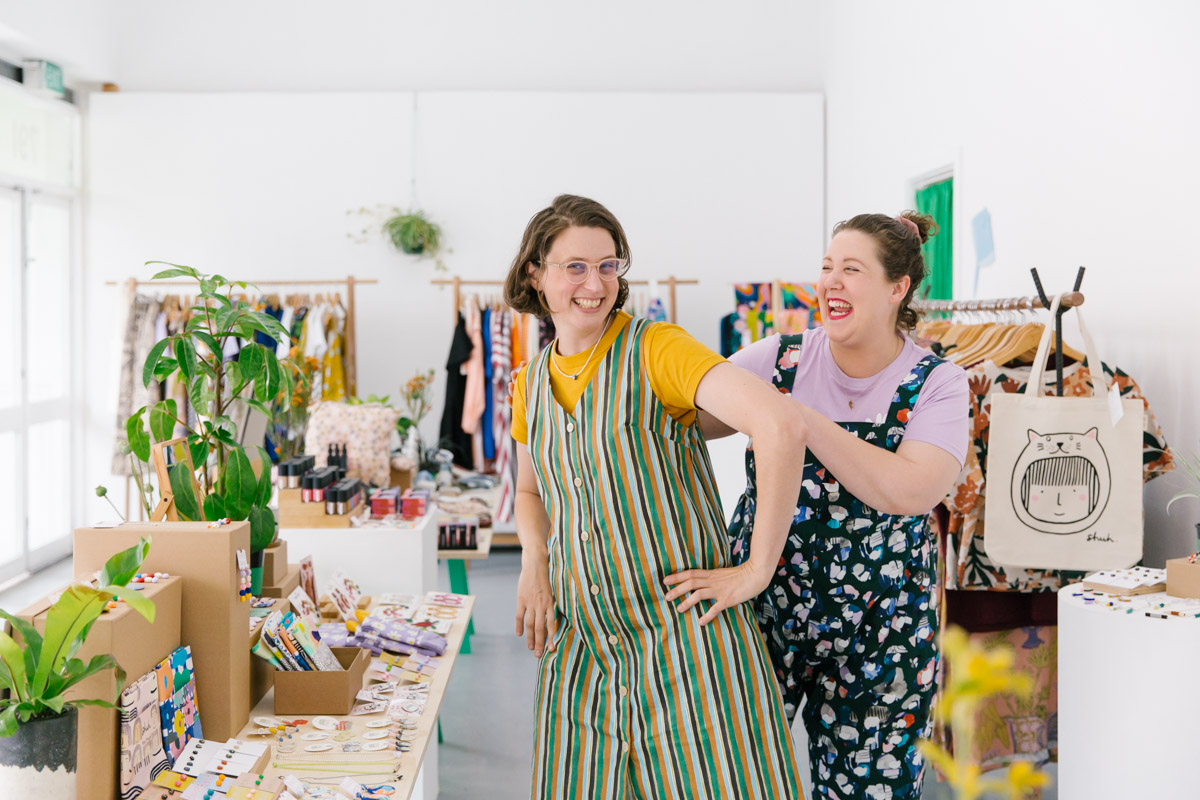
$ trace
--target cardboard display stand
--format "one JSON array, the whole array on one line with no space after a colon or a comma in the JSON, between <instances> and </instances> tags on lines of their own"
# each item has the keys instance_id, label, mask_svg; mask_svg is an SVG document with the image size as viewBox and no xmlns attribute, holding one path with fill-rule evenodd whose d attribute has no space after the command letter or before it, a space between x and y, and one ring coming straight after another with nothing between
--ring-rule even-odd
<instances>
[{"instance_id":1,"label":"cardboard display stand","mask_svg":"<svg viewBox=\"0 0 1200 800\"><path fill-rule=\"evenodd\" d=\"M268 585L264 582L260 596L272 598L285 598L295 589L299 587L300 583L300 568L298 564L293 565L288 565L286 576L280 583L272 585Z\"/></svg>"},{"instance_id":2,"label":"cardboard display stand","mask_svg":"<svg viewBox=\"0 0 1200 800\"><path fill-rule=\"evenodd\" d=\"M1189 598L1200 598L1200 563L1191 563L1188 558L1166 560L1166 571L1167 575L1166 588L1167 594L1174 597Z\"/></svg>"},{"instance_id":3,"label":"cardboard display stand","mask_svg":"<svg viewBox=\"0 0 1200 800\"><path fill-rule=\"evenodd\" d=\"M288 559L287 542L280 539L264 550L262 586L272 586L281 584L286 580L288 569L287 557Z\"/></svg>"},{"instance_id":4,"label":"cardboard display stand","mask_svg":"<svg viewBox=\"0 0 1200 800\"><path fill-rule=\"evenodd\" d=\"M247 643L250 603L239 601L240 578L236 561L237 550L250 551L250 525L244 521L211 528L204 522L160 522L152 523L127 523L111 528L79 528L74 533L74 574L89 574L101 568L113 554L136 544L141 536L154 537L142 571L161 572L183 577L180 644L191 645L195 667L197 703L205 739L223 741L235 736L249 718L251 657Z\"/></svg>"},{"instance_id":5,"label":"cardboard display stand","mask_svg":"<svg viewBox=\"0 0 1200 800\"><path fill-rule=\"evenodd\" d=\"M87 663L94 655L111 654L126 672L126 686L149 672L181 644L181 605L184 580L172 576L155 584L145 584L141 594L155 604L155 620L153 624L121 602L117 608L105 611L94 623L83 645L75 656ZM78 708L77 797L92 800L116 800L119 796L120 723L117 710L91 706ZM66 693L67 699L97 699L113 702L118 693L115 670L105 670L82 681ZM38 631L44 633L47 613L53 602L47 597L29 606L16 615L31 622ZM121 548L108 552L109 557Z\"/></svg>"}]
</instances>

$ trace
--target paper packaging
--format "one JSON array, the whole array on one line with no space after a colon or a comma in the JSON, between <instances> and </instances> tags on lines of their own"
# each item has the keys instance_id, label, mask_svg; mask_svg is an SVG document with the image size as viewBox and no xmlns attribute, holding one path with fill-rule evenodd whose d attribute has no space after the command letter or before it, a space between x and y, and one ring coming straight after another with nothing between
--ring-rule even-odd
<instances>
[{"instance_id":1,"label":"paper packaging","mask_svg":"<svg viewBox=\"0 0 1200 800\"><path fill-rule=\"evenodd\" d=\"M185 581L173 577L145 586L141 593L156 604L155 622L151 624L123 603L101 615L96 621L76 657L87 663L94 655L111 653L127 673L126 685L150 671L180 645L181 599ZM77 797L99 800L114 800L118 797L120 740L118 710L85 706L78 709ZM85 680L66 693L68 699L100 699L112 702L117 694L115 671L105 670ZM51 604L48 597L33 603L16 615L32 622L39 632L44 632L47 612ZM108 555L114 555L120 548L114 548Z\"/></svg>"},{"instance_id":2,"label":"paper packaging","mask_svg":"<svg viewBox=\"0 0 1200 800\"><path fill-rule=\"evenodd\" d=\"M346 670L340 672L328 671L275 671L274 710L275 715L285 714L312 715L347 715L354 705L356 696L363 686L365 671L370 662L370 652L357 648L333 647L332 651Z\"/></svg>"},{"instance_id":3,"label":"paper packaging","mask_svg":"<svg viewBox=\"0 0 1200 800\"><path fill-rule=\"evenodd\" d=\"M210 529L207 522L160 522L156 523L126 523L113 528L80 528L74 534L74 573L87 575L99 569L112 554L137 544L140 536L153 536L153 542L141 571L169 573L183 578L180 643L192 646L200 717L205 738L222 741L235 736L249 719L251 658L248 642L250 603L239 602L239 580L235 553L240 549L250 552L250 527L248 522L236 522Z\"/></svg>"},{"instance_id":4,"label":"paper packaging","mask_svg":"<svg viewBox=\"0 0 1200 800\"><path fill-rule=\"evenodd\" d=\"M1184 598L1200 598L1200 563L1189 563L1187 558L1170 559L1166 562L1167 582L1166 592L1169 596Z\"/></svg>"},{"instance_id":5,"label":"paper packaging","mask_svg":"<svg viewBox=\"0 0 1200 800\"><path fill-rule=\"evenodd\" d=\"M281 539L264 550L263 573L262 582L263 586L271 586L279 584L286 580L289 566L287 562L287 542Z\"/></svg>"},{"instance_id":6,"label":"paper packaging","mask_svg":"<svg viewBox=\"0 0 1200 800\"><path fill-rule=\"evenodd\" d=\"M279 584L267 585L265 581L261 591L261 596L275 598L285 598L296 588L300 586L300 568L298 564L288 565L286 576Z\"/></svg>"},{"instance_id":7,"label":"paper packaging","mask_svg":"<svg viewBox=\"0 0 1200 800\"><path fill-rule=\"evenodd\" d=\"M250 701L251 707L255 706L273 686L274 682L275 669L264 659L252 656L250 660ZM290 602L285 597L277 600L272 609L285 614L290 607ZM251 649L259 640L262 627L261 619L249 639L249 645Z\"/></svg>"}]
</instances>

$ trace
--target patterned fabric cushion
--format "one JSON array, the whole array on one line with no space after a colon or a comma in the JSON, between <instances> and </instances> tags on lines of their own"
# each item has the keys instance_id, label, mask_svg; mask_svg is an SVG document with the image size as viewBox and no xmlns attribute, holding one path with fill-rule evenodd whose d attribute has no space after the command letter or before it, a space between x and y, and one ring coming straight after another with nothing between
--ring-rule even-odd
<instances>
[{"instance_id":1,"label":"patterned fabric cushion","mask_svg":"<svg viewBox=\"0 0 1200 800\"><path fill-rule=\"evenodd\" d=\"M349 405L339 402L322 402L312 405L306 436L305 453L316 456L318 466L324 465L330 444L346 444L348 451L348 475L379 486L387 486L390 479L389 459L392 437L400 410L376 404Z\"/></svg>"}]
</instances>

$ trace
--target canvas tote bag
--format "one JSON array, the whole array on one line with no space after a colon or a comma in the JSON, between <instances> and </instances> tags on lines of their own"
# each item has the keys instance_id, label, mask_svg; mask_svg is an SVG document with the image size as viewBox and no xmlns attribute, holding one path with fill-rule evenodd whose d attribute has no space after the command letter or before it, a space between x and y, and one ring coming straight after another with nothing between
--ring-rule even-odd
<instances>
[{"instance_id":1,"label":"canvas tote bag","mask_svg":"<svg viewBox=\"0 0 1200 800\"><path fill-rule=\"evenodd\" d=\"M1077 306L1078 327L1084 340L1093 392L1091 397L1040 396L1053 326L1048 324L1041 339L1025 394L996 393L991 395L990 441L987 462L984 546L990 558L1000 565L1038 569L1093 570L1123 568L1137 563L1143 555L1142 462L1143 402L1135 399L1120 399L1115 387L1109 386L1093 341ZM1053 321L1062 298L1054 297L1049 315Z\"/></svg>"}]
</instances>

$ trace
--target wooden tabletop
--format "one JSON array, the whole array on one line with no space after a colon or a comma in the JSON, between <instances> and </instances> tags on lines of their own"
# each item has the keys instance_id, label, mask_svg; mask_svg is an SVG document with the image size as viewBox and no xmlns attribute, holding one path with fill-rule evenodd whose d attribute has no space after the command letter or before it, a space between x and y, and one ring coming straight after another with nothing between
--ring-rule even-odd
<instances>
[{"instance_id":1,"label":"wooden tabletop","mask_svg":"<svg viewBox=\"0 0 1200 800\"><path fill-rule=\"evenodd\" d=\"M489 557L493 536L492 528L477 528L477 548L473 550L469 549L438 549L438 559L480 560Z\"/></svg>"},{"instance_id":2,"label":"wooden tabletop","mask_svg":"<svg viewBox=\"0 0 1200 800\"><path fill-rule=\"evenodd\" d=\"M408 752L401 754L398 763L402 777L398 780L389 780L377 775L349 776L365 784L391 783L397 790L391 800L409 800L419 771L431 739L436 736L438 716L456 660L461 648L475 600L475 596L469 596L447 635L447 646L438 668L433 674L424 710L418 720L417 733ZM291 774L302 780L313 777L328 785L328 778L342 778L337 773L274 767L276 763L292 761L322 761L331 766L343 761L381 760L388 751L375 752L365 751L352 754L336 753L309 753L304 750L305 741L300 739L300 735L314 730L310 722L292 734L296 745L296 752L288 754L273 753L264 774L269 777L280 777ZM248 734L259 727L252 719L259 716L281 719L273 712L274 694L272 688L251 711L249 722L236 738L252 742L262 742L265 738ZM338 720L351 720L358 739L367 731L364 722L384 718L381 713L355 716L328 715ZM281 715L286 720L297 715ZM317 715L304 715L308 720ZM364 686L372 683L364 678Z\"/></svg>"}]
</instances>

